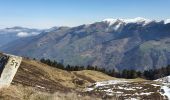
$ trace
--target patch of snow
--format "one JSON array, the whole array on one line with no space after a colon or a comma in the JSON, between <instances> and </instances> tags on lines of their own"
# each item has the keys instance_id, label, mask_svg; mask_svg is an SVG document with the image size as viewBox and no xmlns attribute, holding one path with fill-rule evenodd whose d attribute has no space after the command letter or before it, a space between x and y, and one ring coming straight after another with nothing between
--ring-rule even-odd
<instances>
[{"instance_id":1,"label":"patch of snow","mask_svg":"<svg viewBox=\"0 0 170 100\"><path fill-rule=\"evenodd\" d=\"M90 91L94 90L94 88L86 88L85 91Z\"/></svg>"},{"instance_id":2,"label":"patch of snow","mask_svg":"<svg viewBox=\"0 0 170 100\"><path fill-rule=\"evenodd\" d=\"M115 84L128 82L129 81L121 80L110 80L108 81L96 82L95 85L95 87L103 86L107 85L111 85Z\"/></svg>"},{"instance_id":3,"label":"patch of snow","mask_svg":"<svg viewBox=\"0 0 170 100\"><path fill-rule=\"evenodd\" d=\"M125 89L122 87L118 86L118 89Z\"/></svg>"},{"instance_id":4,"label":"patch of snow","mask_svg":"<svg viewBox=\"0 0 170 100\"><path fill-rule=\"evenodd\" d=\"M141 93L138 95L149 95L154 92L149 92L147 93Z\"/></svg>"},{"instance_id":5,"label":"patch of snow","mask_svg":"<svg viewBox=\"0 0 170 100\"><path fill-rule=\"evenodd\" d=\"M103 90L106 92L111 93L113 92L112 89Z\"/></svg>"},{"instance_id":6,"label":"patch of snow","mask_svg":"<svg viewBox=\"0 0 170 100\"><path fill-rule=\"evenodd\" d=\"M44 89L46 87L44 87L37 85L36 86L36 87Z\"/></svg>"},{"instance_id":7,"label":"patch of snow","mask_svg":"<svg viewBox=\"0 0 170 100\"><path fill-rule=\"evenodd\" d=\"M156 87L161 85L155 84L150 84L154 86Z\"/></svg>"},{"instance_id":8,"label":"patch of snow","mask_svg":"<svg viewBox=\"0 0 170 100\"><path fill-rule=\"evenodd\" d=\"M162 89L163 89L165 93L162 94L165 95L169 98L168 99L170 100L170 88L167 86L162 86L161 90Z\"/></svg>"},{"instance_id":9,"label":"patch of snow","mask_svg":"<svg viewBox=\"0 0 170 100\"><path fill-rule=\"evenodd\" d=\"M170 76L168 76L155 80L156 81L164 83L170 83Z\"/></svg>"},{"instance_id":10,"label":"patch of snow","mask_svg":"<svg viewBox=\"0 0 170 100\"><path fill-rule=\"evenodd\" d=\"M118 23L114 28L114 30L118 30L122 24L123 23Z\"/></svg>"},{"instance_id":11,"label":"patch of snow","mask_svg":"<svg viewBox=\"0 0 170 100\"><path fill-rule=\"evenodd\" d=\"M127 88L127 87L123 89L128 90L133 90L133 91L137 89L129 88Z\"/></svg>"},{"instance_id":12,"label":"patch of snow","mask_svg":"<svg viewBox=\"0 0 170 100\"><path fill-rule=\"evenodd\" d=\"M151 22L152 22L152 20L139 17L132 19L124 19L124 22L127 23L142 23L147 24Z\"/></svg>"},{"instance_id":13,"label":"patch of snow","mask_svg":"<svg viewBox=\"0 0 170 100\"><path fill-rule=\"evenodd\" d=\"M133 94L136 95L140 95L137 93Z\"/></svg>"},{"instance_id":14,"label":"patch of snow","mask_svg":"<svg viewBox=\"0 0 170 100\"><path fill-rule=\"evenodd\" d=\"M170 19L166 19L165 21L164 19L164 24L166 24L170 23Z\"/></svg>"},{"instance_id":15,"label":"patch of snow","mask_svg":"<svg viewBox=\"0 0 170 100\"><path fill-rule=\"evenodd\" d=\"M170 82L170 76L166 76L166 77L161 78L154 81L161 82L162 84L161 89L165 90L164 91L164 93L160 93L165 96L165 94L168 98L170 100L170 90L169 86ZM152 83L152 85L153 85L153 84ZM159 84L159 86L160 86L160 85Z\"/></svg>"},{"instance_id":16,"label":"patch of snow","mask_svg":"<svg viewBox=\"0 0 170 100\"><path fill-rule=\"evenodd\" d=\"M144 87L136 87L136 89L142 89Z\"/></svg>"},{"instance_id":17,"label":"patch of snow","mask_svg":"<svg viewBox=\"0 0 170 100\"><path fill-rule=\"evenodd\" d=\"M124 92L117 91L116 93L118 94L122 94Z\"/></svg>"},{"instance_id":18,"label":"patch of snow","mask_svg":"<svg viewBox=\"0 0 170 100\"><path fill-rule=\"evenodd\" d=\"M137 90L129 87L122 87L118 86L118 89L129 90Z\"/></svg>"},{"instance_id":19,"label":"patch of snow","mask_svg":"<svg viewBox=\"0 0 170 100\"><path fill-rule=\"evenodd\" d=\"M126 83L129 81L121 80L111 80L107 81L97 82L85 89L85 91L90 91L94 90L94 89L99 87L99 89L102 89L103 85L105 88L109 85L112 85L117 84ZM108 89L103 91L107 92L112 92L112 90L110 89ZM92 86L92 87L91 88L91 86Z\"/></svg>"},{"instance_id":20,"label":"patch of snow","mask_svg":"<svg viewBox=\"0 0 170 100\"><path fill-rule=\"evenodd\" d=\"M103 22L107 22L110 26L111 25L115 24L118 20L118 19L107 18L109 19L104 19Z\"/></svg>"}]
</instances>

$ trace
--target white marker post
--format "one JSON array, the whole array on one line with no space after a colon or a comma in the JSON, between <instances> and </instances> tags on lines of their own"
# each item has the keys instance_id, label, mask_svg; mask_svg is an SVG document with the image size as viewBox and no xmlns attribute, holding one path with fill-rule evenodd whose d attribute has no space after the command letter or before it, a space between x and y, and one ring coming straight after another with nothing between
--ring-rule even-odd
<instances>
[{"instance_id":1,"label":"white marker post","mask_svg":"<svg viewBox=\"0 0 170 100\"><path fill-rule=\"evenodd\" d=\"M4 54L5 55L9 57L7 62L4 66L3 70L0 77L0 88L5 87L9 87L18 69L21 63L22 59L22 57L20 57L12 55Z\"/></svg>"}]
</instances>

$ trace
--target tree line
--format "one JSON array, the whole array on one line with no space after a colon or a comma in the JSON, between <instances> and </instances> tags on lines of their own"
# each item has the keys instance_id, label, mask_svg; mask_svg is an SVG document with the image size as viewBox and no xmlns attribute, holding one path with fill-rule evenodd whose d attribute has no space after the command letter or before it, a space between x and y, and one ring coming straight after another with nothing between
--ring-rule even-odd
<instances>
[{"instance_id":1,"label":"tree line","mask_svg":"<svg viewBox=\"0 0 170 100\"><path fill-rule=\"evenodd\" d=\"M69 71L74 71L89 70L99 71L113 77L122 78L130 79L139 78L144 78L149 80L153 80L163 77L170 75L170 65L168 65L168 66L157 69L153 69L147 70L140 72L142 71L131 70L125 69L121 71L115 71L115 69L109 70L107 70L103 68L96 66L90 66L92 65L84 66L76 66L68 65L64 66L62 63L58 63L58 62L54 60L46 59L42 58L41 60L40 58L40 62L41 62L50 66L61 69Z\"/></svg>"}]
</instances>

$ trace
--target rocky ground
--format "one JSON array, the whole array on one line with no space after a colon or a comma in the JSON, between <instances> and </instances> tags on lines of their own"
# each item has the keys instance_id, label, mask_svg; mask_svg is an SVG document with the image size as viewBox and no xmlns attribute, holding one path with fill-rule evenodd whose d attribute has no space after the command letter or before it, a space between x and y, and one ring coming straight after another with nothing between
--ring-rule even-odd
<instances>
[{"instance_id":1,"label":"rocky ground","mask_svg":"<svg viewBox=\"0 0 170 100\"><path fill-rule=\"evenodd\" d=\"M137 100L169 100L170 98L170 84L165 82L159 81L163 79L152 81L140 81L136 82L131 80L131 81L123 79L121 81L121 79L119 80L112 80L100 82L97 82L91 85L87 88L84 90L88 93L91 94L101 95L106 98L112 97L111 98L115 97L119 99L118 100Z\"/></svg>"}]
</instances>

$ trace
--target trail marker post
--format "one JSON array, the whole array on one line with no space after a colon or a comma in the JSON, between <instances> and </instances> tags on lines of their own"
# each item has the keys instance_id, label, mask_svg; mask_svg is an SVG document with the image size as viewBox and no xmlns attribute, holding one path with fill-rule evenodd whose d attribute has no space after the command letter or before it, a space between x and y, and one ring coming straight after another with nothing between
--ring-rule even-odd
<instances>
[{"instance_id":1,"label":"trail marker post","mask_svg":"<svg viewBox=\"0 0 170 100\"><path fill-rule=\"evenodd\" d=\"M22 57L14 56L15 55L3 54L1 52L0 57L0 88L5 87L9 87L19 67L21 63L22 59Z\"/></svg>"}]
</instances>

